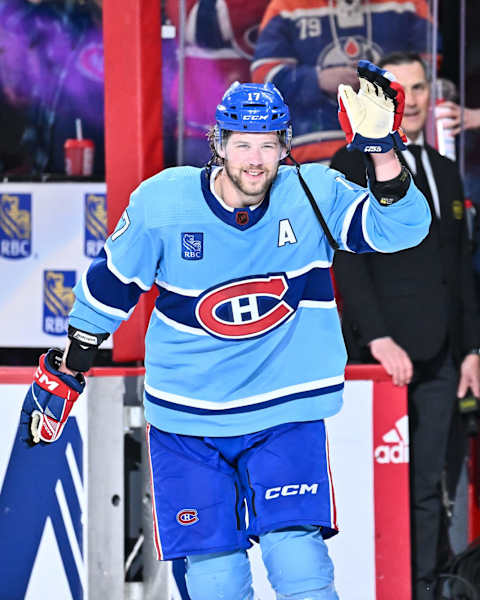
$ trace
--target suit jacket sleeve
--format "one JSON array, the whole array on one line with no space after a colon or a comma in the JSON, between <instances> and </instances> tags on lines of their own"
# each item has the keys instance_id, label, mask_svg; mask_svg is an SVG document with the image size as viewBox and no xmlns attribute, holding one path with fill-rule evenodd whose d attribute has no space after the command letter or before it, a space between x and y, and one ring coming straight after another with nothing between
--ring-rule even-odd
<instances>
[{"instance_id":1,"label":"suit jacket sleeve","mask_svg":"<svg viewBox=\"0 0 480 600\"><path fill-rule=\"evenodd\" d=\"M462 224L463 230L461 238L460 258L461 262L461 284L463 325L463 352L466 353L471 349L480 347L480 336L479 309L477 296L475 286L471 246L467 230L466 219L464 215ZM463 201L463 186L460 178L457 174L458 180L459 192L459 196Z\"/></svg>"},{"instance_id":2,"label":"suit jacket sleeve","mask_svg":"<svg viewBox=\"0 0 480 600\"><path fill-rule=\"evenodd\" d=\"M374 339L390 335L382 313L380 304L374 290L371 276L368 266L368 255L353 254L343 251L338 251L333 262L335 280L343 302L344 311L349 314L359 337L360 343L365 346Z\"/></svg>"}]
</instances>

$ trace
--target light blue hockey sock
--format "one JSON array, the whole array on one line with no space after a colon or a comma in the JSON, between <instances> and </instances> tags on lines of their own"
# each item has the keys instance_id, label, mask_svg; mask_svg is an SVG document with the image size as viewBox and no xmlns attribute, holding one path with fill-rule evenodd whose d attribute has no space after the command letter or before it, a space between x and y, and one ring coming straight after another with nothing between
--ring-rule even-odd
<instances>
[{"instance_id":1,"label":"light blue hockey sock","mask_svg":"<svg viewBox=\"0 0 480 600\"><path fill-rule=\"evenodd\" d=\"M250 567L246 552L242 550L231 552L188 556L186 560L186 579L187 587L191 600L253 600L252 581Z\"/></svg>"},{"instance_id":2,"label":"light blue hockey sock","mask_svg":"<svg viewBox=\"0 0 480 600\"><path fill-rule=\"evenodd\" d=\"M277 595L277 600L339 600L334 585L334 571L333 564L329 556L327 547L317 527L297 526L270 532L260 537L260 544L264 563L266 567L269 580Z\"/></svg>"}]
</instances>

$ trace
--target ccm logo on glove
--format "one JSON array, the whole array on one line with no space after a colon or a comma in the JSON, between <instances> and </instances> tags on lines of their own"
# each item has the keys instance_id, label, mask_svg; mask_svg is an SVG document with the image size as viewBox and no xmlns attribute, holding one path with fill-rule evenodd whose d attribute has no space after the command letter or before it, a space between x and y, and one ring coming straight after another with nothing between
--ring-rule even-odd
<instances>
[{"instance_id":1,"label":"ccm logo on glove","mask_svg":"<svg viewBox=\"0 0 480 600\"><path fill-rule=\"evenodd\" d=\"M35 378L41 387L50 391L54 391L59 385L59 383L55 381L50 381L45 373L42 371L39 365L35 373Z\"/></svg>"},{"instance_id":2,"label":"ccm logo on glove","mask_svg":"<svg viewBox=\"0 0 480 600\"><path fill-rule=\"evenodd\" d=\"M39 364L35 372L35 382L43 389L50 392L55 392L55 394L61 396L67 400L74 402L81 393L73 390L65 383L57 379L49 379L45 367L45 359L46 355L45 354L40 357Z\"/></svg>"},{"instance_id":3,"label":"ccm logo on glove","mask_svg":"<svg viewBox=\"0 0 480 600\"><path fill-rule=\"evenodd\" d=\"M72 375L60 371L62 360L63 352L57 349L52 349L40 357L39 365L35 372L34 380L27 393L22 408L20 426L22 439L29 444L43 442L53 442L59 438L74 404L78 397L85 387L85 380L82 374Z\"/></svg>"}]
</instances>

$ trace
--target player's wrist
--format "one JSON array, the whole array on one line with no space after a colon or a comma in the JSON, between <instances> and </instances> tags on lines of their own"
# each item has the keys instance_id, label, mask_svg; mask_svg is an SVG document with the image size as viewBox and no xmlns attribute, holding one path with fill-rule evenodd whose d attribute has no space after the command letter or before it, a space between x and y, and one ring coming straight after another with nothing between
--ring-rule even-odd
<instances>
[{"instance_id":1,"label":"player's wrist","mask_svg":"<svg viewBox=\"0 0 480 600\"><path fill-rule=\"evenodd\" d=\"M59 372L76 377L79 373L79 371L74 371L68 368L67 367L64 361L63 360L58 369Z\"/></svg>"},{"instance_id":2,"label":"player's wrist","mask_svg":"<svg viewBox=\"0 0 480 600\"><path fill-rule=\"evenodd\" d=\"M411 180L411 175L408 169L400 164L400 170L397 175L389 179L382 180L377 178L377 170L374 164L374 159L368 155L364 155L367 169L367 176L371 192L381 206L389 206L394 204L403 198L406 194L410 186ZM387 176L394 172L387 169L382 171L380 167L381 176Z\"/></svg>"},{"instance_id":3,"label":"player's wrist","mask_svg":"<svg viewBox=\"0 0 480 600\"><path fill-rule=\"evenodd\" d=\"M109 337L109 333L92 333L80 330L69 324L68 333L68 338L67 343L63 357L62 363L70 372L83 373L87 371L91 368L100 344Z\"/></svg>"},{"instance_id":4,"label":"player's wrist","mask_svg":"<svg viewBox=\"0 0 480 600\"><path fill-rule=\"evenodd\" d=\"M396 154L392 148L389 152L378 154L370 154L375 169L376 179L379 182L392 180L400 175L402 168L401 164Z\"/></svg>"}]
</instances>

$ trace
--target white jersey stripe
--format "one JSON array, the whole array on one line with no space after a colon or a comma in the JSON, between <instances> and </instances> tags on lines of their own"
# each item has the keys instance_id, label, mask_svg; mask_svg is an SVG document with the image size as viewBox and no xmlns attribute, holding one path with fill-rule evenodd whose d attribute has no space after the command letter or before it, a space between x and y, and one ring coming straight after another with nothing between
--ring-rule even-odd
<instances>
[{"instance_id":1,"label":"white jersey stripe","mask_svg":"<svg viewBox=\"0 0 480 600\"><path fill-rule=\"evenodd\" d=\"M157 308L155 306L154 311L155 316L167 325L179 331L190 334L204 336L210 334L202 329L189 326L168 317ZM301 300L298 305L298 308L331 309L335 309L337 306L335 299L329 301ZM295 317L295 312L287 319L289 320Z\"/></svg>"},{"instance_id":2,"label":"white jersey stripe","mask_svg":"<svg viewBox=\"0 0 480 600\"><path fill-rule=\"evenodd\" d=\"M330 6L306 9L296 9L291 11L285 10L279 11L282 18L295 20L300 18L311 17L325 17L331 15L336 16L337 12L337 8L334 5ZM414 2L405 2L399 5L398 1L391 1L380 4L371 4L368 6L368 10L373 13L393 12L400 13L410 12L415 14L416 11Z\"/></svg>"},{"instance_id":3,"label":"white jersey stripe","mask_svg":"<svg viewBox=\"0 0 480 600\"><path fill-rule=\"evenodd\" d=\"M282 69L286 67L286 65L284 64L278 64L280 65L276 65L265 75L264 80L266 82L271 82L274 78Z\"/></svg>"},{"instance_id":4,"label":"white jersey stripe","mask_svg":"<svg viewBox=\"0 0 480 600\"><path fill-rule=\"evenodd\" d=\"M117 269L113 263L112 258L111 251L106 243L104 249L107 256L107 266L110 272L118 279L123 283L126 284L134 283L138 286L143 290L146 291L150 290L151 286L143 282L140 278L136 277L132 277L130 278L124 275Z\"/></svg>"},{"instance_id":5,"label":"white jersey stripe","mask_svg":"<svg viewBox=\"0 0 480 600\"><path fill-rule=\"evenodd\" d=\"M192 289L184 288L170 284L168 282L160 280L156 280L155 282L158 286L163 288L168 291L185 296L196 297L200 295L204 290L198 289Z\"/></svg>"},{"instance_id":6,"label":"white jersey stripe","mask_svg":"<svg viewBox=\"0 0 480 600\"><path fill-rule=\"evenodd\" d=\"M327 301L305 300L301 300L298 305L298 307L307 308L315 308L330 309L338 307L334 298L333 300Z\"/></svg>"},{"instance_id":7,"label":"white jersey stripe","mask_svg":"<svg viewBox=\"0 0 480 600\"><path fill-rule=\"evenodd\" d=\"M362 212L362 229L365 241L367 242L372 249L378 252L382 252L382 250L378 249L372 241L368 234L367 227L367 216L370 206L370 199L367 199L363 207Z\"/></svg>"},{"instance_id":8,"label":"white jersey stripe","mask_svg":"<svg viewBox=\"0 0 480 600\"><path fill-rule=\"evenodd\" d=\"M163 313L155 307L154 312L155 316L165 323L167 325L179 331L195 335L199 335L204 336L209 335L207 332L200 328L197 328L185 325L168 317Z\"/></svg>"},{"instance_id":9,"label":"white jersey stripe","mask_svg":"<svg viewBox=\"0 0 480 600\"><path fill-rule=\"evenodd\" d=\"M282 67L288 64L292 65L297 63L298 61L291 57L267 57L269 58L264 58L254 61L249 69L252 74L254 70L268 63L282 61Z\"/></svg>"},{"instance_id":10,"label":"white jersey stripe","mask_svg":"<svg viewBox=\"0 0 480 600\"><path fill-rule=\"evenodd\" d=\"M210 401L191 398L171 393L151 387L146 381L145 383L145 389L148 394L168 402L208 410L224 410L263 403L281 397L314 390L344 383L344 374L335 376L277 389L269 392L220 403Z\"/></svg>"},{"instance_id":11,"label":"white jersey stripe","mask_svg":"<svg viewBox=\"0 0 480 600\"><path fill-rule=\"evenodd\" d=\"M327 268L327 269L331 267L332 263L331 261L326 261L318 260L310 263L303 267L296 270L287 271L286 274L289 279L291 279L295 277L300 276L315 268Z\"/></svg>"},{"instance_id":12,"label":"white jersey stripe","mask_svg":"<svg viewBox=\"0 0 480 600\"><path fill-rule=\"evenodd\" d=\"M135 307L134 306L127 312L120 309L109 306L97 300L91 293L88 287L87 280L87 271L85 271L82 276L81 283L84 294L87 301L96 309L111 316L124 320L129 318L133 311Z\"/></svg>"},{"instance_id":13,"label":"white jersey stripe","mask_svg":"<svg viewBox=\"0 0 480 600\"><path fill-rule=\"evenodd\" d=\"M369 194L362 193L360 197L352 203L352 204L346 212L342 228L341 237L342 244L345 250L353 252L347 245L348 234L353 216L358 206Z\"/></svg>"},{"instance_id":14,"label":"white jersey stripe","mask_svg":"<svg viewBox=\"0 0 480 600\"><path fill-rule=\"evenodd\" d=\"M158 286L163 288L168 291L185 296L194 297L198 297L205 290L197 289L192 289L184 288L174 285L162 280L156 280L155 282ZM309 271L318 268L325 268L327 269L331 267L332 263L331 261L317 260L295 270L287 271L286 274L289 279L303 275Z\"/></svg>"}]
</instances>

